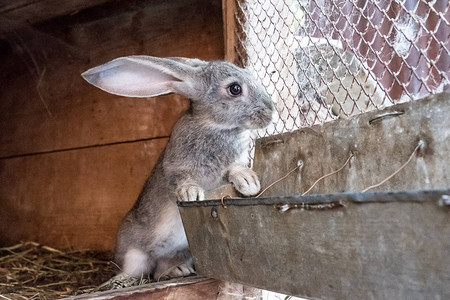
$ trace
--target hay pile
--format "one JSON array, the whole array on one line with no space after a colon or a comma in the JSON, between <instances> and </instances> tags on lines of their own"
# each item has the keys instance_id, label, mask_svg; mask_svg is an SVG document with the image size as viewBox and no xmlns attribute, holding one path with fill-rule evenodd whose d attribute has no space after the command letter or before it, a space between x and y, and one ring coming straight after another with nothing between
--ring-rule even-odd
<instances>
[{"instance_id":1,"label":"hay pile","mask_svg":"<svg viewBox=\"0 0 450 300\"><path fill-rule=\"evenodd\" d=\"M102 289L102 284L107 281L116 274L118 269L111 261L112 253L101 253L93 251L62 251L32 242L27 242L10 247L0 248L0 300L33 299L53 299L91 292Z\"/></svg>"}]
</instances>

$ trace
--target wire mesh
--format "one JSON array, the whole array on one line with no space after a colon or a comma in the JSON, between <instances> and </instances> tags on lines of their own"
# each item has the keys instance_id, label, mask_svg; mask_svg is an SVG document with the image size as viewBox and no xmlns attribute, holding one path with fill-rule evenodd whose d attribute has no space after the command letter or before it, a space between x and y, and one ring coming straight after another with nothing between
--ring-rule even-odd
<instances>
[{"instance_id":1,"label":"wire mesh","mask_svg":"<svg viewBox=\"0 0 450 300\"><path fill-rule=\"evenodd\" d=\"M278 114L274 123L258 136L269 135L288 131L389 106L397 103L411 101L436 93L449 90L450 58L450 17L448 0L283 0L237 0L235 4L236 40L234 47L237 62L253 71L263 84L276 103Z\"/></svg>"}]
</instances>

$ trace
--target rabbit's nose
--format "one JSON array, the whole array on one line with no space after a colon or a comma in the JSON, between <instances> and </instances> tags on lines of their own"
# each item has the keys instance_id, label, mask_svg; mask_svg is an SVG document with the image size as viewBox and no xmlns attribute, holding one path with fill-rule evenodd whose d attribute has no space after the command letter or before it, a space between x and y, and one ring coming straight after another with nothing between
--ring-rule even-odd
<instances>
[{"instance_id":1,"label":"rabbit's nose","mask_svg":"<svg viewBox=\"0 0 450 300\"><path fill-rule=\"evenodd\" d=\"M268 98L265 102L265 104L270 111L273 112L275 111L275 107L273 102L271 98Z\"/></svg>"}]
</instances>

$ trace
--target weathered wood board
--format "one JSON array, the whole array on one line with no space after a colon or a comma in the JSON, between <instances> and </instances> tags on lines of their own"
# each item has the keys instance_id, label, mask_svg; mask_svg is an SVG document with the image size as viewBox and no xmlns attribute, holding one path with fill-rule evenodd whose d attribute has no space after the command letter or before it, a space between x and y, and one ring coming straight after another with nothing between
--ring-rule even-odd
<instances>
[{"instance_id":1,"label":"weathered wood board","mask_svg":"<svg viewBox=\"0 0 450 300\"><path fill-rule=\"evenodd\" d=\"M303 194L319 178L341 168L349 157L353 155L348 164L338 173L323 179L309 193L358 192L383 180L400 168L409 158L420 141L424 142L423 147L419 148L408 165L395 176L373 191L383 191L429 189L444 189L450 187L450 104L450 94L445 93L412 102L395 105L380 111L374 111L346 119L339 120L257 140L255 154L254 169L259 176L263 187L286 175L289 171L296 167L299 160L303 161L303 167L269 189L263 196L282 196Z\"/></svg>"},{"instance_id":2,"label":"weathered wood board","mask_svg":"<svg viewBox=\"0 0 450 300\"><path fill-rule=\"evenodd\" d=\"M260 199L224 199L225 209L219 201L181 203L180 210L197 270L200 275L244 284L297 296L320 299L450 299L450 190L434 192L385 193L314 195L299 197L279 197Z\"/></svg>"}]
</instances>

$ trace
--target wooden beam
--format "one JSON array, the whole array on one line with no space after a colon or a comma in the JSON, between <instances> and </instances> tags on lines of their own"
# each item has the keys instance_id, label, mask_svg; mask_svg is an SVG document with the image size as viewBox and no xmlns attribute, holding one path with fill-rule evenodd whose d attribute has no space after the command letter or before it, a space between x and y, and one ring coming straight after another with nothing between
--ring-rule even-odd
<instances>
[{"instance_id":1,"label":"wooden beam","mask_svg":"<svg viewBox=\"0 0 450 300\"><path fill-rule=\"evenodd\" d=\"M237 31L235 14L236 10L236 0L222 0L223 21L224 25L224 33L225 55L225 60L235 63L237 59L237 55L235 49L237 41L237 36L236 29Z\"/></svg>"}]
</instances>

